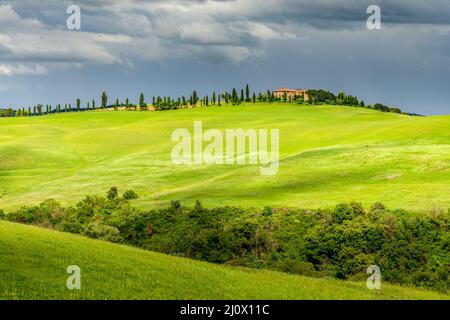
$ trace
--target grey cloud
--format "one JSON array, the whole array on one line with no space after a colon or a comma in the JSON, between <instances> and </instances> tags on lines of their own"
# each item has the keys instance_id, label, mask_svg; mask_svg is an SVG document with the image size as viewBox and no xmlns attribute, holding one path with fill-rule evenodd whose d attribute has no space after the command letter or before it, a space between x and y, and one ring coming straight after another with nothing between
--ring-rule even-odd
<instances>
[{"instance_id":1,"label":"grey cloud","mask_svg":"<svg viewBox=\"0 0 450 320\"><path fill-rule=\"evenodd\" d=\"M157 0L153 1L133 0L77 0L83 12L82 32L70 32L64 29L66 16L65 9L72 1L49 0L39 3L29 0L3 1L6 6L0 4L0 13L5 17L3 25L0 18L0 60L11 63L41 63L49 65L53 63L96 63L100 64L123 63L131 65L134 60L154 60L196 57L208 62L239 62L262 56L274 41L295 41L300 45L306 45L300 40L307 30L352 30L356 32L365 31L366 11L369 4L379 4L382 9L383 22L409 28L409 24L427 24L437 27L448 26L450 14L449 0L433 0L433 7L419 0L398 0L394 1L378 0L246 0L213 1L193 0ZM445 43L448 37L443 30L430 30L409 37L410 41L415 41L422 45L421 37L443 33L437 43L448 53ZM390 32L394 38L401 28L391 28ZM388 43L389 35L379 40ZM11 45L12 40L19 45Z\"/></svg>"}]
</instances>

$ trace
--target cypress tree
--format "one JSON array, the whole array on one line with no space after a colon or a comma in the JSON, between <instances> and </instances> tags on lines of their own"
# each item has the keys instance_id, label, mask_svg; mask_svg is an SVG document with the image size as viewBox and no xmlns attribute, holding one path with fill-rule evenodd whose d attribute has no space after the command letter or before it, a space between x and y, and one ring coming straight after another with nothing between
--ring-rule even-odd
<instances>
[{"instance_id":1,"label":"cypress tree","mask_svg":"<svg viewBox=\"0 0 450 320\"><path fill-rule=\"evenodd\" d=\"M216 103L216 93L214 90L212 97L212 104L215 105Z\"/></svg>"},{"instance_id":2,"label":"cypress tree","mask_svg":"<svg viewBox=\"0 0 450 320\"><path fill-rule=\"evenodd\" d=\"M78 98L76 103L77 107L77 111L80 111L81 104L81 100Z\"/></svg>"},{"instance_id":3,"label":"cypress tree","mask_svg":"<svg viewBox=\"0 0 450 320\"><path fill-rule=\"evenodd\" d=\"M244 102L244 98L245 100L244 95L244 91L242 88L241 91L240 102Z\"/></svg>"},{"instance_id":4,"label":"cypress tree","mask_svg":"<svg viewBox=\"0 0 450 320\"><path fill-rule=\"evenodd\" d=\"M107 103L108 97L105 91L104 93L103 91L101 99L102 101L101 108L103 109L107 107Z\"/></svg>"},{"instance_id":5,"label":"cypress tree","mask_svg":"<svg viewBox=\"0 0 450 320\"><path fill-rule=\"evenodd\" d=\"M248 83L246 86L246 102L250 102L250 91Z\"/></svg>"},{"instance_id":6,"label":"cypress tree","mask_svg":"<svg viewBox=\"0 0 450 320\"><path fill-rule=\"evenodd\" d=\"M196 91L194 90L192 95L193 105L196 105L198 101L198 96Z\"/></svg>"},{"instance_id":7,"label":"cypress tree","mask_svg":"<svg viewBox=\"0 0 450 320\"><path fill-rule=\"evenodd\" d=\"M253 93L253 103L256 103L256 93Z\"/></svg>"},{"instance_id":8,"label":"cypress tree","mask_svg":"<svg viewBox=\"0 0 450 320\"><path fill-rule=\"evenodd\" d=\"M237 96L237 92L235 88L233 88L232 93L231 101L234 106L237 102L238 98Z\"/></svg>"},{"instance_id":9,"label":"cypress tree","mask_svg":"<svg viewBox=\"0 0 450 320\"><path fill-rule=\"evenodd\" d=\"M142 110L146 107L144 95L145 94L141 93L139 101L139 105L141 110Z\"/></svg>"}]
</instances>

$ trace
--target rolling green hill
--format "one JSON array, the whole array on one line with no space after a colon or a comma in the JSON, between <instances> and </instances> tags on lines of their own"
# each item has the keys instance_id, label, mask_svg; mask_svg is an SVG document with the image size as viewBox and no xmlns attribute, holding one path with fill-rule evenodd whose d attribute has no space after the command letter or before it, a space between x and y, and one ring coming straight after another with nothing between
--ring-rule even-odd
<instances>
[{"instance_id":1,"label":"rolling green hill","mask_svg":"<svg viewBox=\"0 0 450 320\"><path fill-rule=\"evenodd\" d=\"M183 204L192 205L197 198L206 206L240 205L261 207L267 205L283 207L290 206L315 208L328 207L342 202L357 201L367 205L380 201L392 208L403 208L419 212L428 211L434 207L450 208L450 116L414 117L359 108L330 106L310 107L285 104L249 104L239 106L214 107L162 112L89 112L53 115L41 117L0 119L0 208L11 209L26 204L36 204L47 198L53 198L68 205L90 193L102 193L114 184L121 190L134 189L140 196L135 205L146 208L165 205L171 200L181 200ZM193 130L193 121L202 120L205 128L280 129L280 170L276 176L261 176L257 165L206 165L176 166L172 164L170 154L175 143L171 142L171 133L178 128Z\"/></svg>"},{"instance_id":2,"label":"rolling green hill","mask_svg":"<svg viewBox=\"0 0 450 320\"><path fill-rule=\"evenodd\" d=\"M15 224L0 222L0 247L2 251L0 258L0 299L449 299L449 296L429 291L390 285L383 282L381 290L368 290L363 283L356 283L327 279L316 279L265 271L258 271L215 265L144 251L128 247L83 238L78 236ZM69 276L66 272L68 265L78 265L81 270L81 290L69 291L66 287L66 281Z\"/></svg>"}]
</instances>

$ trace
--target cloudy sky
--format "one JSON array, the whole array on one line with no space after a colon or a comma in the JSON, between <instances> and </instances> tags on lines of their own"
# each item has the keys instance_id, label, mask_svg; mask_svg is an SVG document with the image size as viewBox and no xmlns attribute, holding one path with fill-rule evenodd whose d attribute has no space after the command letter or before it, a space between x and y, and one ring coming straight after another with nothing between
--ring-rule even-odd
<instances>
[{"instance_id":1,"label":"cloudy sky","mask_svg":"<svg viewBox=\"0 0 450 320\"><path fill-rule=\"evenodd\" d=\"M37 104L73 103L78 96L85 101L94 98L98 101L101 91L107 91L112 99L129 97L136 102L141 91L149 98L154 95L189 95L194 88L202 94L242 87L248 82L255 91L273 89L283 86L298 88L322 88L336 92L343 91L356 95L368 103L380 102L412 112L427 114L450 114L450 0L393 0L389 1L341 0L110 0L79 0L75 2L60 0L22 0L8 1L0 0L0 106L25 106ZM369 30L366 25L368 6L373 4L381 6L382 30ZM81 8L81 30L67 30L67 7L74 4Z\"/></svg>"}]
</instances>

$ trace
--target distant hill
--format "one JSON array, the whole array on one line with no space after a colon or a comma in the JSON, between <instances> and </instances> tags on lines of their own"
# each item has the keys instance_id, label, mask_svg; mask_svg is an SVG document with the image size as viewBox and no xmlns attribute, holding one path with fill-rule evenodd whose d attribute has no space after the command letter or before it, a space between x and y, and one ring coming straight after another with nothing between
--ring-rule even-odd
<instances>
[{"instance_id":1,"label":"distant hill","mask_svg":"<svg viewBox=\"0 0 450 320\"><path fill-rule=\"evenodd\" d=\"M450 116L413 117L394 113L385 113L363 108L331 106L302 106L279 103L250 103L237 106L211 107L161 112L89 112L50 115L44 117L0 118L0 208L7 209L16 208L26 204L36 204L49 197L70 204L90 193L99 194L115 185L121 190L134 189L140 196L137 205L144 208L165 206L172 200L181 200L183 204L192 206L198 198L207 207L230 205L317 208L330 207L342 202L357 201L366 206L379 201L392 208L403 208L414 211L427 212L436 207L446 210L450 205ZM194 121L202 121L205 129L216 128L222 131L228 128L257 129L280 129L280 169L276 176L260 176L258 165L193 165L177 166L172 163L170 155L175 143L171 141L171 133L178 128L186 128L192 132Z\"/></svg>"}]
</instances>

